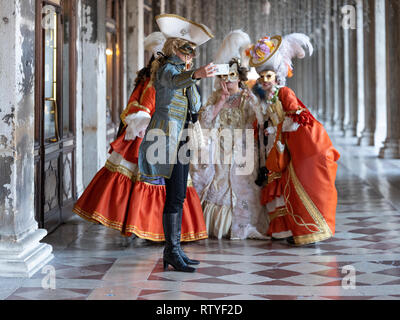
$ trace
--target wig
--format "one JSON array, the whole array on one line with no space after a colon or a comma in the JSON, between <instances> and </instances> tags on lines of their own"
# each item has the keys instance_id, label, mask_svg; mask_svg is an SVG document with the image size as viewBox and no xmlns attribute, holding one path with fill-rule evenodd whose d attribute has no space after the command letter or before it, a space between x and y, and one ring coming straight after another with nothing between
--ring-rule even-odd
<instances>
[{"instance_id":1,"label":"wig","mask_svg":"<svg viewBox=\"0 0 400 320\"><path fill-rule=\"evenodd\" d=\"M155 81L157 72L158 72L159 68L165 64L168 59L169 58L175 55L179 50L179 48L183 47L188 44L193 47L196 46L195 44L187 40L186 40L179 38L168 38L165 43L163 49L163 54L161 54L158 58L153 61L151 71L151 78L153 82Z\"/></svg>"}]
</instances>

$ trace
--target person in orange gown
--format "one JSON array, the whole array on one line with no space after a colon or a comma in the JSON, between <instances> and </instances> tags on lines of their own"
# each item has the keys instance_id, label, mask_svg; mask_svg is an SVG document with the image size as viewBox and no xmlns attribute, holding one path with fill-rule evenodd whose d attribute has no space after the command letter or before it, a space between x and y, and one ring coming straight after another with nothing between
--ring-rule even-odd
<instances>
[{"instance_id":1,"label":"person in orange gown","mask_svg":"<svg viewBox=\"0 0 400 320\"><path fill-rule=\"evenodd\" d=\"M260 102L260 107L257 117L260 137L267 136L262 148L265 161L265 181L263 185L261 203L266 206L269 217L269 227L267 235L275 239L286 239L290 244L299 245L305 245L328 239L334 236L335 230L335 220L337 201L337 192L335 185L337 162L340 156L335 148L322 124L318 122L290 88L285 86L286 78L292 76L292 58L305 58L305 46L312 55L313 48L306 35L296 33L285 36L264 37L248 50L251 66L255 67L260 77L253 90L258 95Z\"/></svg>"},{"instance_id":2,"label":"person in orange gown","mask_svg":"<svg viewBox=\"0 0 400 320\"><path fill-rule=\"evenodd\" d=\"M127 106L121 115L121 124L117 139L111 143L110 155L104 167L97 173L74 206L73 212L85 219L120 231L122 235L128 237L134 234L140 238L160 242L165 240L164 232L162 223L163 205L166 195L164 177L154 177L150 179L140 176L138 169L138 155L145 131L155 110L155 90L150 79L151 73L151 65L157 53L161 51L166 38L159 32L155 32L145 39L145 48L154 54L147 67L139 71L135 87L131 95ZM187 190L187 198L184 202L181 241L194 241L208 238L207 231L199 198L189 178Z\"/></svg>"}]
</instances>

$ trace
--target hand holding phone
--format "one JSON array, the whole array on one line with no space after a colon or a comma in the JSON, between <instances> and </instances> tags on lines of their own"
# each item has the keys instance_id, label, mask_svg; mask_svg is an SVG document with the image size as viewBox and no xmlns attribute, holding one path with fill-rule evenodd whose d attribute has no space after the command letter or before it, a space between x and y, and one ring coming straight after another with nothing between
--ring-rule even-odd
<instances>
[{"instance_id":1,"label":"hand holding phone","mask_svg":"<svg viewBox=\"0 0 400 320\"><path fill-rule=\"evenodd\" d=\"M215 64L216 70L215 75L228 75L229 73L229 64Z\"/></svg>"}]
</instances>

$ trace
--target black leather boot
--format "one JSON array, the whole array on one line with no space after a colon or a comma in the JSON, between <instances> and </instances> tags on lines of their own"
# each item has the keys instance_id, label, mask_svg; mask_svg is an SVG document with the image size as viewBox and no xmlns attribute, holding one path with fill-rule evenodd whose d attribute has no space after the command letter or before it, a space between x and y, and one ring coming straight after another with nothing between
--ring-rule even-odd
<instances>
[{"instance_id":1,"label":"black leather boot","mask_svg":"<svg viewBox=\"0 0 400 320\"><path fill-rule=\"evenodd\" d=\"M179 253L179 244L177 232L179 223L178 224L179 213L172 213L167 214L163 214L163 223L165 238L165 247L163 257L163 262L164 270L168 270L168 265L172 265L176 271L187 272L195 272L196 269L187 265Z\"/></svg>"},{"instance_id":2,"label":"black leather boot","mask_svg":"<svg viewBox=\"0 0 400 320\"><path fill-rule=\"evenodd\" d=\"M184 252L181 247L181 233L182 221L183 209L180 209L179 212L178 221L177 242L179 250L179 253L182 258L186 264L191 265L199 265L200 263L201 262L197 260L193 260L189 258L188 258Z\"/></svg>"}]
</instances>

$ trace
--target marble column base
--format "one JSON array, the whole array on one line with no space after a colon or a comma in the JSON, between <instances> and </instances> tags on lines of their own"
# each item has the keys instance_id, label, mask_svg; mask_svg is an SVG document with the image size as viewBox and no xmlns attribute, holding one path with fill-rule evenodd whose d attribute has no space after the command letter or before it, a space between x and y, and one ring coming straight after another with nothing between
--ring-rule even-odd
<instances>
[{"instance_id":1,"label":"marble column base","mask_svg":"<svg viewBox=\"0 0 400 320\"><path fill-rule=\"evenodd\" d=\"M384 146L380 149L379 158L390 159L399 159L400 157L400 140L394 139L389 139L384 142Z\"/></svg>"},{"instance_id":2,"label":"marble column base","mask_svg":"<svg viewBox=\"0 0 400 320\"><path fill-rule=\"evenodd\" d=\"M334 131L341 132L345 131L344 130L344 126L342 121L341 120L337 120L337 122L336 120L333 127Z\"/></svg>"},{"instance_id":3,"label":"marble column base","mask_svg":"<svg viewBox=\"0 0 400 320\"><path fill-rule=\"evenodd\" d=\"M358 140L358 145L361 146L374 146L375 144L375 140L374 133L370 132L363 132L361 136Z\"/></svg>"},{"instance_id":4,"label":"marble column base","mask_svg":"<svg viewBox=\"0 0 400 320\"><path fill-rule=\"evenodd\" d=\"M344 132L344 137L351 138L356 137L357 135L357 131L355 127L345 127Z\"/></svg>"},{"instance_id":5,"label":"marble column base","mask_svg":"<svg viewBox=\"0 0 400 320\"><path fill-rule=\"evenodd\" d=\"M18 240L6 239L0 241L0 277L16 277L14 278L30 277L51 261L54 257L52 253L52 246L38 242L41 240L47 235L47 231L43 229L36 229L28 234L22 239Z\"/></svg>"}]
</instances>

